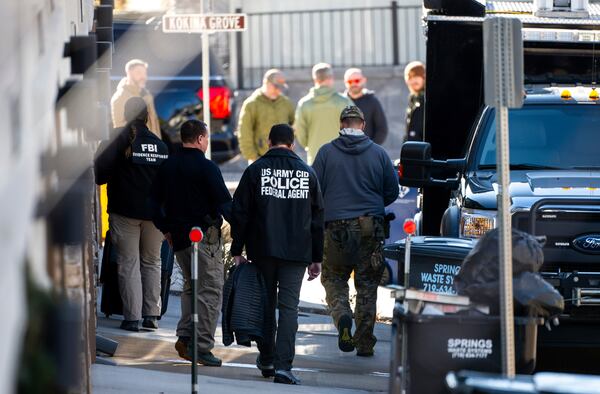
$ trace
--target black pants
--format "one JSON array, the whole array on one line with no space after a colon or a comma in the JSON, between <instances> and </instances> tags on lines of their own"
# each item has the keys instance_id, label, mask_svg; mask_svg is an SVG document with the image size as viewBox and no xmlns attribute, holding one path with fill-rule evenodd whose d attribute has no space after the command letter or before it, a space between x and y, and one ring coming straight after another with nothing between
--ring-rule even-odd
<instances>
[{"instance_id":1,"label":"black pants","mask_svg":"<svg viewBox=\"0 0 600 394\"><path fill-rule=\"evenodd\" d=\"M307 267L305 263L294 262L276 259L264 259L255 262L264 277L268 295L267 308L265 315L269 327L264 339L258 346L262 364L273 364L276 370L291 370L295 352L295 342L298 325L298 308L301 285ZM276 307L279 311L279 317L277 323L275 311Z\"/></svg>"}]
</instances>

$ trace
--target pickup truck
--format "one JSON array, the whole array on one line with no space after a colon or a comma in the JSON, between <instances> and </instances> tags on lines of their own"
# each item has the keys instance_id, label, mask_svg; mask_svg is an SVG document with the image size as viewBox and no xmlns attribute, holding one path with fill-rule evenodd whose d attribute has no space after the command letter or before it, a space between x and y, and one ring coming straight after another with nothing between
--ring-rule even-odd
<instances>
[{"instance_id":1,"label":"pickup truck","mask_svg":"<svg viewBox=\"0 0 600 394\"><path fill-rule=\"evenodd\" d=\"M402 186L419 188L417 223L417 234L475 239L496 226L498 181L496 171L495 110L483 104L483 57L482 24L486 14L509 14L522 19L524 47L524 106L509 110L510 180L512 227L546 238L542 274L564 297L566 306L560 327L550 332L541 329L539 344L552 347L577 346L600 349L600 209L600 109L596 84L600 53L596 48L600 42L599 8L591 6L589 19L540 17L533 15L534 3L489 1L484 5L478 1L442 1L425 1L427 46L427 80L425 98L425 142L406 142L401 149L399 173Z\"/></svg>"}]
</instances>

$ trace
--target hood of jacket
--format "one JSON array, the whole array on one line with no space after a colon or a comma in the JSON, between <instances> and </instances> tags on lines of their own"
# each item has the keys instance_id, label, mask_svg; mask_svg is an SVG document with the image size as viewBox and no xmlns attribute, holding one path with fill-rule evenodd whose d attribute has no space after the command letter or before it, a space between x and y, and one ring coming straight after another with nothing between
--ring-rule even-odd
<instances>
[{"instance_id":1,"label":"hood of jacket","mask_svg":"<svg viewBox=\"0 0 600 394\"><path fill-rule=\"evenodd\" d=\"M366 135L360 130L352 129L344 129L340 131L340 136L336 139L332 141L332 145L343 152L354 155L357 155L362 153L371 147L373 143L370 138Z\"/></svg>"},{"instance_id":2,"label":"hood of jacket","mask_svg":"<svg viewBox=\"0 0 600 394\"><path fill-rule=\"evenodd\" d=\"M117 90L123 91L127 92L133 96L138 96L142 97L143 96L147 93L146 89L139 88L138 86L133 84L129 84L127 78L125 77L123 78L122 78L117 87Z\"/></svg>"},{"instance_id":3,"label":"hood of jacket","mask_svg":"<svg viewBox=\"0 0 600 394\"><path fill-rule=\"evenodd\" d=\"M318 88L314 87L310 89L310 94L312 95L314 102L325 102L331 99L331 97L337 93L337 91L332 87L330 87L322 86Z\"/></svg>"},{"instance_id":4,"label":"hood of jacket","mask_svg":"<svg viewBox=\"0 0 600 394\"><path fill-rule=\"evenodd\" d=\"M367 96L373 96L375 93L375 91L364 88L362 91L362 96L359 97L354 99L354 98L351 97L348 90L346 89L343 94L350 99L354 101L354 102L359 101L363 98Z\"/></svg>"},{"instance_id":5,"label":"hood of jacket","mask_svg":"<svg viewBox=\"0 0 600 394\"><path fill-rule=\"evenodd\" d=\"M258 88L252 93L251 97L252 99L268 104L275 104L281 101L285 100L285 95L281 94L274 100L273 100L269 98L262 92L262 88Z\"/></svg>"}]
</instances>

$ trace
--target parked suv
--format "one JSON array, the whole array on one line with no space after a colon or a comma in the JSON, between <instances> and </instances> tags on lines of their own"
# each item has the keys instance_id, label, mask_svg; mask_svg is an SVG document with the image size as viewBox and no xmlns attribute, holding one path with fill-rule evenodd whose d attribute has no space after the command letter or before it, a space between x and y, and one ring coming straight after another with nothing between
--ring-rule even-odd
<instances>
[{"instance_id":1,"label":"parked suv","mask_svg":"<svg viewBox=\"0 0 600 394\"><path fill-rule=\"evenodd\" d=\"M154 95L157 113L160 121L162 138L171 147L180 144L179 128L187 119L203 119L202 82L202 54L200 36L196 34L174 33L162 33L161 16L143 15L115 15L114 26L115 50L113 55L112 80L114 92L118 83L125 74L125 65L130 59L139 58L149 63L147 89ZM211 52L210 61L210 101L211 123L211 141L212 159L217 162L224 162L236 156L239 152L238 142L234 132L236 124L235 117L235 103L234 96L216 56Z\"/></svg>"}]
</instances>

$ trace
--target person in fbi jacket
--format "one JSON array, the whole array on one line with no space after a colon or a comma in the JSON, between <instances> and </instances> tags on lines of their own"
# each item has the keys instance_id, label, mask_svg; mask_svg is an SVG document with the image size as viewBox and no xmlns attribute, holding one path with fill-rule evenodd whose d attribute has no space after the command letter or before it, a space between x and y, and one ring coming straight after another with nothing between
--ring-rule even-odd
<instances>
[{"instance_id":1,"label":"person in fbi jacket","mask_svg":"<svg viewBox=\"0 0 600 394\"><path fill-rule=\"evenodd\" d=\"M123 321L120 328L131 331L139 331L139 320L143 317L142 327L154 329L158 328L157 320L161 310L161 258L160 254L163 236L152 222L153 210L147 199L155 177L161 164L168 158L168 147L153 133L147 128L148 110L145 101L139 97L132 97L125 102L126 127L115 129L115 140L103 142L98 149L95 161L95 175L98 186L107 183L108 208L111 239L117 251L118 279L120 293L123 305Z\"/></svg>"}]
</instances>

